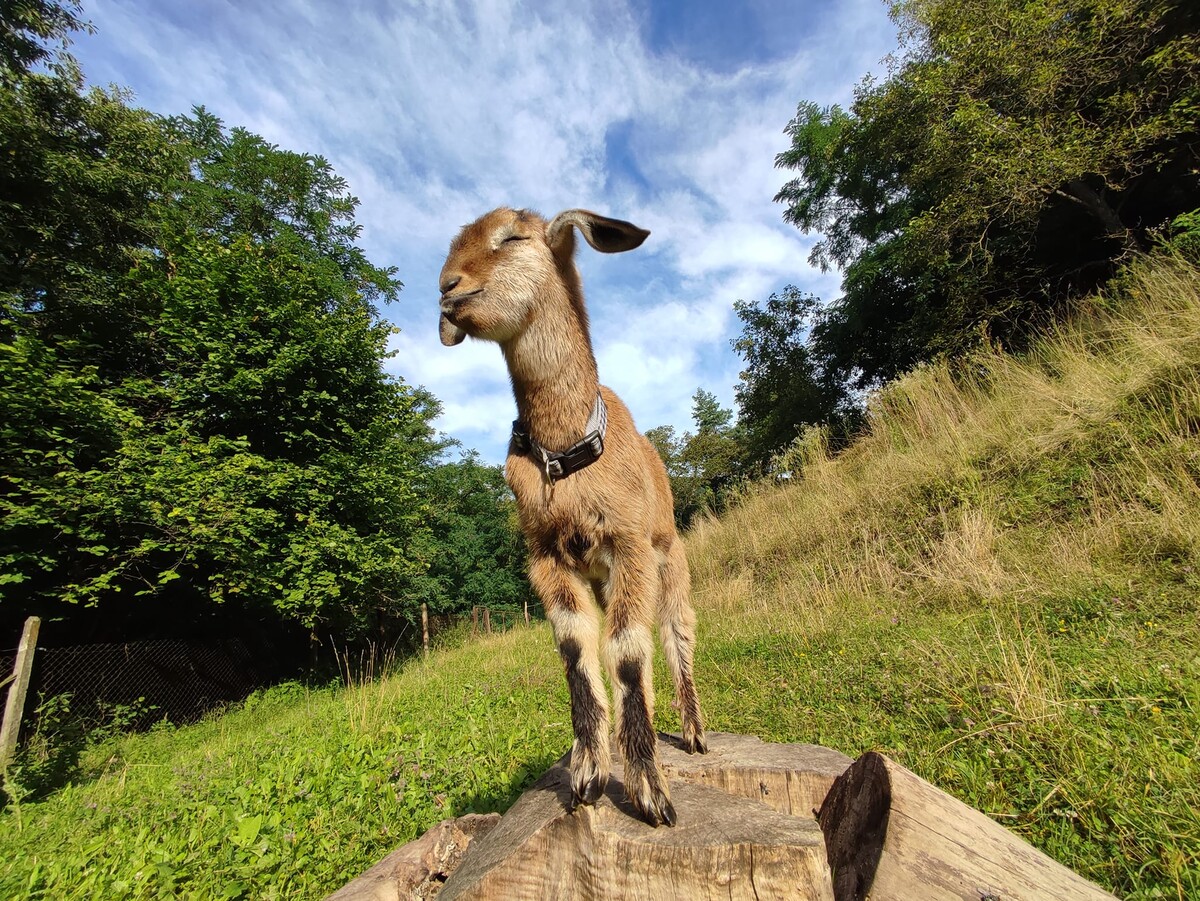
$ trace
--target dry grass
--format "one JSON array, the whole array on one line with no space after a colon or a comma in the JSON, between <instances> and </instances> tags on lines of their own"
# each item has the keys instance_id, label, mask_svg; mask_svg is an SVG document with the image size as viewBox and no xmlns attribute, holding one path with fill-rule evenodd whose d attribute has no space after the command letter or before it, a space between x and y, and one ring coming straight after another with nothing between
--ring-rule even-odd
<instances>
[{"instance_id":1,"label":"dry grass","mask_svg":"<svg viewBox=\"0 0 1200 901\"><path fill-rule=\"evenodd\" d=\"M1200 291L1195 270L1160 261L1133 271L1127 289L1137 302L1081 316L1022 357L982 353L963 364L926 366L888 387L870 401L869 432L836 459L811 439L801 477L785 488L756 490L720 521L701 521L688 538L699 604L718 620L721 632L758 629L758 618L745 616L746 608L799 617L863 603L963 602L1040 593L1048 581L1060 583L1121 567L1130 555L1160 555L1168 549L1194 558L1200 545Z\"/></svg>"}]
</instances>

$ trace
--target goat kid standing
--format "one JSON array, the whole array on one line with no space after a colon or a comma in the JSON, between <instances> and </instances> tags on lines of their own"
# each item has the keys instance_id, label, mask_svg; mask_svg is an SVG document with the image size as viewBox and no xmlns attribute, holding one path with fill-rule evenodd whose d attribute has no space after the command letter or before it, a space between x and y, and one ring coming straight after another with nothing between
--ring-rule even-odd
<instances>
[{"instance_id":1,"label":"goat kid standing","mask_svg":"<svg viewBox=\"0 0 1200 901\"><path fill-rule=\"evenodd\" d=\"M683 548L675 530L670 487L662 461L650 443L636 431L630 412L611 390L599 385L579 273L574 263L575 229L598 251L615 254L641 246L649 231L583 210L567 210L549 221L530 211L499 208L465 227L452 243L440 277L441 343L456 346L466 335L499 343L509 370L518 412L506 463L506 480L514 493L530 553L529 577L546 610L567 675L574 740L571 757L572 806L594 803L604 791L610 769L608 704L599 664L599 621L593 597L605 611L605 656L613 689L618 744L624 760L626 794L647 823L674 825L676 817L657 758L653 724L652 629L655 615L681 712L683 744L688 753L707 751L693 675L695 616L689 600L689 573Z\"/></svg>"}]
</instances>

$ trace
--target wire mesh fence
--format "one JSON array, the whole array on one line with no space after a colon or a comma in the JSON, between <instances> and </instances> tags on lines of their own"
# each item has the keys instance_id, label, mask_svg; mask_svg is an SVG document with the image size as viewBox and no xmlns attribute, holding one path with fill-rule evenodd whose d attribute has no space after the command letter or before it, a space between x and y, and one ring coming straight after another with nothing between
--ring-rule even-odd
<instances>
[{"instance_id":1,"label":"wire mesh fence","mask_svg":"<svg viewBox=\"0 0 1200 901\"><path fill-rule=\"evenodd\" d=\"M24 719L27 727L36 717L38 707L49 699L69 697L73 717L102 723L117 715L128 728L144 728L164 718L175 723L193 722L216 707L243 699L254 690L296 672L299 656L296 648L282 648L256 641L253 645L237 637L211 640L157 640L56 647L39 647L35 655ZM12 672L16 651L0 652L0 673Z\"/></svg>"},{"instance_id":2,"label":"wire mesh fence","mask_svg":"<svg viewBox=\"0 0 1200 901\"><path fill-rule=\"evenodd\" d=\"M362 648L334 646L330 640L315 648L307 641L243 637L208 639L165 639L55 647L38 644L20 731L26 738L37 725L39 708L52 709L57 717L68 706L71 718L87 724L108 725L117 720L123 729L144 729L164 719L177 724L192 723L214 709L242 700L257 689L296 676L332 675L330 663L343 678L361 679L365 674L384 672L379 663L385 657L394 661L420 649L423 638L420 623L412 623L391 634L387 642L366 642ZM521 608L474 607L469 613L429 614L428 628L431 642L459 630L473 637L504 631L544 619L542 605L532 602ZM0 694L16 660L16 648L0 650Z\"/></svg>"}]
</instances>

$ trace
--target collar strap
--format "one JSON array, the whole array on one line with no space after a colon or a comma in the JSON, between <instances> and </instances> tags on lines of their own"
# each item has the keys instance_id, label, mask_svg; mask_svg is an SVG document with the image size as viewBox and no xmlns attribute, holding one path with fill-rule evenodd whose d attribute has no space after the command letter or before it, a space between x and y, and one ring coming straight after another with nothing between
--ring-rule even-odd
<instances>
[{"instance_id":1,"label":"collar strap","mask_svg":"<svg viewBox=\"0 0 1200 901\"><path fill-rule=\"evenodd\" d=\"M543 468L547 481L552 484L596 462L603 455L607 423L607 410L599 390L585 429L584 437L563 452L548 451L532 438L525 423L519 420L513 422L512 443L519 452L530 455Z\"/></svg>"}]
</instances>

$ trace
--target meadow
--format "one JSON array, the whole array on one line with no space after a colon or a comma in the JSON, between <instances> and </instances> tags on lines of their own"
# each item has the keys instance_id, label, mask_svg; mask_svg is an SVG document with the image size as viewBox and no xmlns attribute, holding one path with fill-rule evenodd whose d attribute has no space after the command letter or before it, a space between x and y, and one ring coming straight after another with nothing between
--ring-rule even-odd
<instances>
[{"instance_id":1,"label":"meadow","mask_svg":"<svg viewBox=\"0 0 1200 901\"><path fill-rule=\"evenodd\" d=\"M953 366L923 366L870 399L868 433L833 456L816 430L791 450L789 481L753 486L723 518L701 521L686 538L700 623L696 678L710 729L828 745L851 755L879 749L1123 898L1200 898L1200 273L1182 262L1159 257L1134 265L1114 288L1022 355L982 352ZM113 737L84 749L70 782L44 797L11 800L0 814L0 898L319 898L444 817L501 809L570 745L568 692L545 624L479 640L456 639L375 679L325 687L279 685L197 725ZM656 678L658 728L679 728L661 658Z\"/></svg>"}]
</instances>

